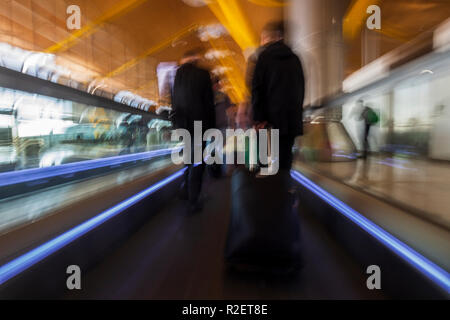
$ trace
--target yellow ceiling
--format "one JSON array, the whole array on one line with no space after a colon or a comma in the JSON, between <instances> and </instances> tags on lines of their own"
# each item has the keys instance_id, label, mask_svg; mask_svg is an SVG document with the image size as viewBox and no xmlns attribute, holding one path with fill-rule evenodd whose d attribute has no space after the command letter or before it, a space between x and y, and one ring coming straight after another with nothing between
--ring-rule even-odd
<instances>
[{"instance_id":1,"label":"yellow ceiling","mask_svg":"<svg viewBox=\"0 0 450 320\"><path fill-rule=\"evenodd\" d=\"M11 0L0 2L0 42L5 42L23 49L51 53L56 55L60 63L100 81L104 87L114 91L129 90L149 99L158 100L158 91L156 77L156 66L163 61L177 61L187 49L195 47L211 48L214 41L215 46L224 47L233 52L233 59L218 59L210 63L211 68L226 64L232 69L225 74L231 86L231 94L235 100L242 99L245 93L242 80L245 61L242 50L258 45L258 36L264 24L269 21L282 18L283 4L277 0L216 0L207 5L197 6L187 5L191 1L172 0ZM221 23L228 29L229 34L213 41L201 41L197 35L197 27ZM81 29L73 31L67 29L66 20L69 16L66 12L67 6L77 4L81 10Z\"/></svg>"},{"instance_id":2,"label":"yellow ceiling","mask_svg":"<svg viewBox=\"0 0 450 320\"><path fill-rule=\"evenodd\" d=\"M269 21L282 18L287 1L275 0L208 0L206 4L199 0L2 0L0 4L0 41L23 49L55 54L59 63L90 80L95 79L98 84L110 91L128 90L147 98L158 101L158 88L156 76L156 67L161 61L178 61L186 50L194 47L215 48L232 52L231 56L218 58L209 62L210 68L227 66L224 76L228 81L229 93L236 102L242 100L248 93L243 80L245 65L243 51L257 45L262 27ZM450 16L450 0L376 0L382 11L382 29L380 33L380 55L412 39L422 32L431 29ZM346 75L361 67L361 30L366 14L361 14L357 8L373 2L365 0L349 1L346 15L353 37L344 41ZM198 38L197 27L220 23L227 28L228 33L219 38L202 41ZM66 26L67 6L77 4L81 10L81 30L69 31ZM191 6L186 3L192 3L200 6ZM344 19L343 28L347 25Z\"/></svg>"},{"instance_id":3,"label":"yellow ceiling","mask_svg":"<svg viewBox=\"0 0 450 320\"><path fill-rule=\"evenodd\" d=\"M367 31L378 34L379 47L376 56L380 56L413 39L424 32L431 31L442 22L450 17L450 0L376 0L372 1L366 0L352 0L343 19L343 32L346 37L345 47L346 49L346 76L362 67L363 63L362 58L362 46L361 31L365 24L365 20L368 16L365 9L369 5L376 4L380 7L381 15L381 30Z\"/></svg>"}]
</instances>

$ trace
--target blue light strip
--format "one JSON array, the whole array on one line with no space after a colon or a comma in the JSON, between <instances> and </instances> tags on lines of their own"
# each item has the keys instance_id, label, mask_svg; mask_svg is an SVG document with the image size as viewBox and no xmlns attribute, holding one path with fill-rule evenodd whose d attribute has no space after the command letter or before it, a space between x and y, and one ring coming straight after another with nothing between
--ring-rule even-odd
<instances>
[{"instance_id":1,"label":"blue light strip","mask_svg":"<svg viewBox=\"0 0 450 320\"><path fill-rule=\"evenodd\" d=\"M0 267L0 286L4 283L35 264L41 261L47 257L100 225L106 221L112 218L156 191L183 175L186 168L184 168L133 196L123 201L111 208L103 212L81 224L32 250Z\"/></svg>"},{"instance_id":2,"label":"blue light strip","mask_svg":"<svg viewBox=\"0 0 450 320\"><path fill-rule=\"evenodd\" d=\"M291 176L298 182L318 196L375 238L398 255L404 259L439 286L450 293L450 277L449 273L426 258L393 236L335 197L314 183L303 175L296 171L291 170Z\"/></svg>"},{"instance_id":3,"label":"blue light strip","mask_svg":"<svg viewBox=\"0 0 450 320\"><path fill-rule=\"evenodd\" d=\"M174 151L181 150L181 148L172 148L156 150L134 154L123 155L91 160L88 160L74 163L70 163L57 166L42 168L36 168L10 172L0 173L0 187L43 179L80 172L93 169L97 169L103 167L107 167L116 166L124 163L151 159L155 157L171 154Z\"/></svg>"}]
</instances>

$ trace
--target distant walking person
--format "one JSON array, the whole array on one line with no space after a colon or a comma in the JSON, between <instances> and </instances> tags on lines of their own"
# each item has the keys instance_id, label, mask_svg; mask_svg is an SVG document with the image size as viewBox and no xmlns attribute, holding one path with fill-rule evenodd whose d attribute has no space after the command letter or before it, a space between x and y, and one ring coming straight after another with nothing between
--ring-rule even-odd
<instances>
[{"instance_id":1,"label":"distant walking person","mask_svg":"<svg viewBox=\"0 0 450 320\"><path fill-rule=\"evenodd\" d=\"M366 105L362 108L361 119L362 120L364 121L363 145L363 159L367 159L368 154L370 150L368 138L370 133L370 128L377 123L378 123L379 119L379 118L376 112L370 107ZM358 102L363 106L363 102L362 101Z\"/></svg>"},{"instance_id":2,"label":"distant walking person","mask_svg":"<svg viewBox=\"0 0 450 320\"><path fill-rule=\"evenodd\" d=\"M216 124L217 129L221 130L223 135L225 136L225 130L229 127L229 123L227 113L227 109L231 107L231 101L229 97L223 89L222 80L218 79L215 79L213 87L214 93L215 103L216 117L216 121L215 126Z\"/></svg>"},{"instance_id":3,"label":"distant walking person","mask_svg":"<svg viewBox=\"0 0 450 320\"><path fill-rule=\"evenodd\" d=\"M279 168L290 170L293 161L292 149L295 137L303 134L302 113L305 85L303 70L300 60L297 56L284 41L284 22L271 22L265 26L261 35L261 47L258 53L257 61L253 71L251 86L251 99L253 118L258 129L268 125L274 129L279 129L280 138L279 143Z\"/></svg>"},{"instance_id":4,"label":"distant walking person","mask_svg":"<svg viewBox=\"0 0 450 320\"><path fill-rule=\"evenodd\" d=\"M231 101L229 97L223 88L223 79L215 78L213 82L213 87L215 98L215 122L216 128L220 130L223 136L226 137L226 131L229 127L229 122L228 118L227 111L231 106ZM218 178L222 176L225 165L215 163L208 166L209 172L212 177ZM220 154L224 155L223 149L223 145L219 145L217 149L212 152L212 156L215 156L216 151L220 149Z\"/></svg>"},{"instance_id":5,"label":"distant walking person","mask_svg":"<svg viewBox=\"0 0 450 320\"><path fill-rule=\"evenodd\" d=\"M188 130L192 136L191 147L191 160L192 164L188 165L185 173L185 177L181 192L183 196L189 200L189 211L192 213L202 209L202 205L199 199L201 189L204 166L204 162L196 166L194 164L194 121L202 121L202 127L203 131L215 127L215 111L214 98L211 79L208 71L197 66L202 58L200 50L195 49L185 53L181 61L181 65L176 73L173 89L172 103L174 114L174 124L176 128L182 128ZM203 144L202 150L205 148Z\"/></svg>"}]
</instances>

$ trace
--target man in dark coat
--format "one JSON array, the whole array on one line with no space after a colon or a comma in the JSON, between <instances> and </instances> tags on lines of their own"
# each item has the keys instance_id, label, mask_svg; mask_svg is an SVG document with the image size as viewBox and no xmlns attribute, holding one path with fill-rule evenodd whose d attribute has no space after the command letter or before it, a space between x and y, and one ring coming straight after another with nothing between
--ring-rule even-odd
<instances>
[{"instance_id":1,"label":"man in dark coat","mask_svg":"<svg viewBox=\"0 0 450 320\"><path fill-rule=\"evenodd\" d=\"M297 56L284 42L284 22L272 22L265 27L261 36L261 42L262 46L253 72L252 85L252 110L257 129L267 125L274 129L279 129L279 169L290 169L292 164L292 149L295 137L303 134L302 113L305 85L303 70L300 60Z\"/></svg>"},{"instance_id":2,"label":"man in dark coat","mask_svg":"<svg viewBox=\"0 0 450 320\"><path fill-rule=\"evenodd\" d=\"M196 166L194 164L194 121L202 121L202 132L215 127L215 111L214 98L211 79L208 71L199 67L198 64L201 59L201 50L195 49L186 53L181 61L181 65L178 69L176 73L173 89L172 105L174 113L174 124L176 128L182 128L188 130L191 135L191 160L192 164L188 165L185 174L185 180L182 190L183 196L189 200L189 209L192 213L201 209L201 204L199 198L202 182L202 177L204 169L204 162ZM201 147L203 154L204 143Z\"/></svg>"}]
</instances>

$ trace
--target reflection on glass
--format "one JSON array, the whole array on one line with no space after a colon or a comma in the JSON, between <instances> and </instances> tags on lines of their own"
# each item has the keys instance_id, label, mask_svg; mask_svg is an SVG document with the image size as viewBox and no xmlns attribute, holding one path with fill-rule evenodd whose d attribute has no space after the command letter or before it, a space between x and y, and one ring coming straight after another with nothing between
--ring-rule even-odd
<instances>
[{"instance_id":1,"label":"reflection on glass","mask_svg":"<svg viewBox=\"0 0 450 320\"><path fill-rule=\"evenodd\" d=\"M8 171L39 167L45 167L86 160L147 151L163 148L171 144L169 131L171 126L171 122L129 113L121 113L116 111L59 99L4 88L0 88L0 171Z\"/></svg>"},{"instance_id":2,"label":"reflection on glass","mask_svg":"<svg viewBox=\"0 0 450 320\"><path fill-rule=\"evenodd\" d=\"M433 60L429 63L424 58L418 66L412 64L407 73L392 84L369 87L343 101L342 106L311 111L310 119L305 124L305 133L299 145L301 164L311 169L332 177L383 200L393 202L402 208L448 228L450 224L450 216L447 211L450 206L449 185L450 175L450 55L437 61ZM378 114L378 120L371 125L367 135L366 120L361 115L367 106ZM366 133L368 144L368 157L363 159Z\"/></svg>"}]
</instances>

